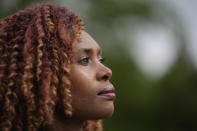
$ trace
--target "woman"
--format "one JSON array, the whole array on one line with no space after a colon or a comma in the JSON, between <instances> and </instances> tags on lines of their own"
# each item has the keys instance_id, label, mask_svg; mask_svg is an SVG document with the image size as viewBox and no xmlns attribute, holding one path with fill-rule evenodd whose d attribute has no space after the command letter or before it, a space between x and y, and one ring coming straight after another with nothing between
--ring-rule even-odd
<instances>
[{"instance_id":1,"label":"woman","mask_svg":"<svg viewBox=\"0 0 197 131\"><path fill-rule=\"evenodd\" d=\"M113 85L109 81L112 75L112 71L102 64L101 51L99 46L88 33L84 31L84 25L80 18L73 14L63 7L54 6L53 4L43 4L32 8L26 9L4 19L0 23L0 130L5 131L36 131L40 130L61 131L102 131L101 120L102 119L112 116L114 108L113 101L115 97Z\"/></svg>"}]
</instances>

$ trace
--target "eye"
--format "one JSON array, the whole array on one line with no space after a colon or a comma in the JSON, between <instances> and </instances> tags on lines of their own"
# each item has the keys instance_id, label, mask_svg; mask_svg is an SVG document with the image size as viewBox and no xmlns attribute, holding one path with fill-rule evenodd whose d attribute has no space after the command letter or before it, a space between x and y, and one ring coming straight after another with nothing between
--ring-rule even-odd
<instances>
[{"instance_id":1,"label":"eye","mask_svg":"<svg viewBox=\"0 0 197 131\"><path fill-rule=\"evenodd\" d=\"M77 62L80 64L86 66L90 63L90 57L85 57L81 59Z\"/></svg>"},{"instance_id":2,"label":"eye","mask_svg":"<svg viewBox=\"0 0 197 131\"><path fill-rule=\"evenodd\" d=\"M99 58L99 60L102 64L105 60L105 58Z\"/></svg>"}]
</instances>

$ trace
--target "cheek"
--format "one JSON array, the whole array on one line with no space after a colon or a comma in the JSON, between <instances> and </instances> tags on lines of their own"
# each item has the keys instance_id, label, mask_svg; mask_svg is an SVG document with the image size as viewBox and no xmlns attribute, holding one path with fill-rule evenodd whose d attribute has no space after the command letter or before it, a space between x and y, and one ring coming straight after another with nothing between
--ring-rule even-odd
<instances>
[{"instance_id":1,"label":"cheek","mask_svg":"<svg viewBox=\"0 0 197 131\"><path fill-rule=\"evenodd\" d=\"M100 119L109 117L113 114L114 108L113 102L102 99L97 96L97 93L100 87L99 82L94 79L94 73L90 72L88 73L82 70L82 69L80 70L75 70L71 72L72 74L71 80L72 82L72 90L71 88L72 96L73 116L74 117L78 119L88 120L89 119Z\"/></svg>"},{"instance_id":2,"label":"cheek","mask_svg":"<svg viewBox=\"0 0 197 131\"><path fill-rule=\"evenodd\" d=\"M72 101L73 110L76 112L80 112L84 109L82 108L89 106L94 103L96 94L96 91L94 87L97 85L94 85L94 78L93 74L95 74L89 70L85 70L84 68L74 67L73 67L71 71L71 78L72 86L71 90L72 94Z\"/></svg>"},{"instance_id":3,"label":"cheek","mask_svg":"<svg viewBox=\"0 0 197 131\"><path fill-rule=\"evenodd\" d=\"M114 106L112 101L108 101L99 99L95 97L86 96L88 97L78 98L74 97L72 107L73 105L73 114L75 118L83 120L91 120L102 119L106 118L111 117L114 111Z\"/></svg>"},{"instance_id":4,"label":"cheek","mask_svg":"<svg viewBox=\"0 0 197 131\"><path fill-rule=\"evenodd\" d=\"M73 74L72 81L72 90L71 88L72 96L72 103L73 109L75 113L76 114L80 113L81 114L85 114L81 112L83 112L87 111L87 108L92 107L94 103L95 105L96 99L96 91L94 87L97 85L94 85L93 79L91 79L90 74L88 77L82 73L77 72L79 73L76 75Z\"/></svg>"},{"instance_id":5,"label":"cheek","mask_svg":"<svg viewBox=\"0 0 197 131\"><path fill-rule=\"evenodd\" d=\"M72 85L72 89L71 89L73 97L76 99L81 99L85 98L90 95L95 91L94 89L94 85L95 87L93 80L94 82L93 78L94 78L92 74L94 73L90 72L89 72L85 70L85 71L81 69L77 69L73 68L75 69L70 73L72 73L71 78Z\"/></svg>"},{"instance_id":6,"label":"cheek","mask_svg":"<svg viewBox=\"0 0 197 131\"><path fill-rule=\"evenodd\" d=\"M91 88L89 84L86 84L86 87L82 87L82 85L79 87L73 87L75 88L73 92L72 93L73 99L72 103L73 109L73 114L75 118L83 120L89 120L102 119L106 118L111 117L114 111L114 106L112 101L107 101L109 100L101 99L98 95L97 97L97 92Z\"/></svg>"}]
</instances>

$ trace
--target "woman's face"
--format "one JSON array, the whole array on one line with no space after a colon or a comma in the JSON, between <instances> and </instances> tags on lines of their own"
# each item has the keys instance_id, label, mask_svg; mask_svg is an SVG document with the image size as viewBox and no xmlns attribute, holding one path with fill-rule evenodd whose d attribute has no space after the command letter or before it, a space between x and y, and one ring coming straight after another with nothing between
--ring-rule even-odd
<instances>
[{"instance_id":1,"label":"woman's face","mask_svg":"<svg viewBox=\"0 0 197 131\"><path fill-rule=\"evenodd\" d=\"M81 35L81 42L75 45L74 45L73 49L74 55L74 60L71 66L71 72L72 90L71 88L73 100L72 104L73 108L73 117L78 118L76 119L86 120L101 119L109 117L113 114L114 108L113 102L115 98L114 90L113 86L109 81L112 75L112 71L108 68L102 64L101 51L99 46L89 34L84 31L83 31Z\"/></svg>"}]
</instances>

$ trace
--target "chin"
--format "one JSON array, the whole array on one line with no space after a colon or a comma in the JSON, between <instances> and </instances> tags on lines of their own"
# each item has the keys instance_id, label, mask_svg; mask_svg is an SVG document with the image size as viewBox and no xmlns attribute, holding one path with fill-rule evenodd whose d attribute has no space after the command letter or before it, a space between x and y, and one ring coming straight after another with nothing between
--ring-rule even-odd
<instances>
[{"instance_id":1,"label":"chin","mask_svg":"<svg viewBox=\"0 0 197 131\"><path fill-rule=\"evenodd\" d=\"M114 107L113 102L112 102L108 104L99 108L97 109L99 109L96 115L94 116L97 116L96 119L103 119L108 118L112 116L114 112Z\"/></svg>"},{"instance_id":2,"label":"chin","mask_svg":"<svg viewBox=\"0 0 197 131\"><path fill-rule=\"evenodd\" d=\"M75 109L73 113L74 116L73 117L78 119L85 120L95 120L108 118L112 116L114 112L114 106L113 101L107 101L109 102L105 102L103 105L103 103L95 104L91 106L88 106L89 107L87 108L83 108L83 109L81 108ZM84 107L88 107L86 106L84 106Z\"/></svg>"}]
</instances>

